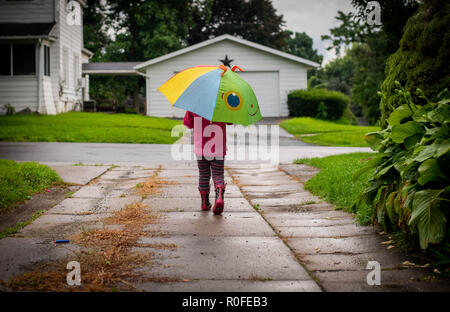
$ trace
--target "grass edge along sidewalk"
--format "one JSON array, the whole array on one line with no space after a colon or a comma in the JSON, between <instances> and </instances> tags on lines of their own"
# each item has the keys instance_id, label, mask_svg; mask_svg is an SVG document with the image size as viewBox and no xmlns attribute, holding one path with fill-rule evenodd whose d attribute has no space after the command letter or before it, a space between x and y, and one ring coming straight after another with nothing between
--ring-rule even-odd
<instances>
[{"instance_id":1,"label":"grass edge along sidewalk","mask_svg":"<svg viewBox=\"0 0 450 312\"><path fill-rule=\"evenodd\" d=\"M338 122L327 121L308 117L298 117L283 121L280 125L283 129L299 138L306 143L309 143L328 146L364 147L368 147L368 144L363 140L363 136L367 133L380 130L380 128L376 126L361 126L345 124Z\"/></svg>"},{"instance_id":2,"label":"grass edge along sidewalk","mask_svg":"<svg viewBox=\"0 0 450 312\"><path fill-rule=\"evenodd\" d=\"M357 181L352 181L352 177L354 172L365 165L368 160L376 154L374 153L351 153L347 154L334 155L321 158L314 158L296 159L293 164L302 164L312 166L321 170L314 176L305 183L305 189L318 196L322 199L331 203L338 209L356 214L356 219L360 224L367 225L371 223L373 211L366 205L359 206L356 211L352 211L351 207L355 203L358 196L362 192L374 169L366 171Z\"/></svg>"},{"instance_id":3,"label":"grass edge along sidewalk","mask_svg":"<svg viewBox=\"0 0 450 312\"><path fill-rule=\"evenodd\" d=\"M64 183L57 173L49 167L35 162L24 162L18 163L12 160L8 160L0 159L0 214L13 208L19 203L30 198L33 194L41 192L50 187L64 184Z\"/></svg>"},{"instance_id":4,"label":"grass edge along sidewalk","mask_svg":"<svg viewBox=\"0 0 450 312\"><path fill-rule=\"evenodd\" d=\"M21 142L73 142L96 143L133 143L156 144L171 144L180 138L171 136L172 128L177 125L182 125L181 121L165 118L128 114L89 113L85 112L69 112L67 113L52 115L22 115L0 116L0 141Z\"/></svg>"}]
</instances>

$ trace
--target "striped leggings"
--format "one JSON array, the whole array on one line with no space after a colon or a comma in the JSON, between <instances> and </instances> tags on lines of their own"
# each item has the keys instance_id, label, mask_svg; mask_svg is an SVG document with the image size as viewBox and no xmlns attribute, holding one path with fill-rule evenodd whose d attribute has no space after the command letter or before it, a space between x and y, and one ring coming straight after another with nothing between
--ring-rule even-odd
<instances>
[{"instance_id":1,"label":"striped leggings","mask_svg":"<svg viewBox=\"0 0 450 312\"><path fill-rule=\"evenodd\" d=\"M197 159L197 162L199 170L199 191L210 191L210 180L212 175L213 180L214 184L214 188L215 188L221 185L225 185L224 180L224 160L216 160L218 159L207 160L205 158Z\"/></svg>"}]
</instances>

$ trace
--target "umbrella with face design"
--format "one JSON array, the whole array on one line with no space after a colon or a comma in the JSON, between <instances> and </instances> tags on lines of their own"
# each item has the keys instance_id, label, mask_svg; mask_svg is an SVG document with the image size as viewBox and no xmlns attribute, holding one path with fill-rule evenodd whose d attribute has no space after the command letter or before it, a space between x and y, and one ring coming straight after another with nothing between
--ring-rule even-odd
<instances>
[{"instance_id":1,"label":"umbrella with face design","mask_svg":"<svg viewBox=\"0 0 450 312\"><path fill-rule=\"evenodd\" d=\"M235 71L236 69L243 70L236 65L229 71L224 65L216 66L203 66L205 65L188 68L176 74L158 89L162 93L163 93L172 105L194 113L208 120L215 122L223 122L237 124L241 124L247 126L256 122L262 119L257 100L255 95L250 85L239 76Z\"/></svg>"}]
</instances>

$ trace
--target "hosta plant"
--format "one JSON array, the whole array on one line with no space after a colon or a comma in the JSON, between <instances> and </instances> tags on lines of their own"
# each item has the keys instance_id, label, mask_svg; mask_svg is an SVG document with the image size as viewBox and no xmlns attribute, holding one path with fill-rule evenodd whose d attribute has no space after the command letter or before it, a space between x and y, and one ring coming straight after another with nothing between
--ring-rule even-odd
<instances>
[{"instance_id":1,"label":"hosta plant","mask_svg":"<svg viewBox=\"0 0 450 312\"><path fill-rule=\"evenodd\" d=\"M397 82L397 93L401 102L392 111L387 120L388 126L383 130L366 134L364 138L371 148L378 152L365 166L354 174L354 179L370 168L375 168L374 174L361 195L357 205L363 200L374 209L373 219L387 229L399 229L418 238L422 249L426 249L429 244L436 244L442 241L449 232L448 226L450 189L449 182L450 141L449 137L450 131L450 95L446 89L439 94L436 102L429 101L419 89L418 92L425 101L426 105L416 105L413 101L410 93L403 89Z\"/></svg>"}]
</instances>

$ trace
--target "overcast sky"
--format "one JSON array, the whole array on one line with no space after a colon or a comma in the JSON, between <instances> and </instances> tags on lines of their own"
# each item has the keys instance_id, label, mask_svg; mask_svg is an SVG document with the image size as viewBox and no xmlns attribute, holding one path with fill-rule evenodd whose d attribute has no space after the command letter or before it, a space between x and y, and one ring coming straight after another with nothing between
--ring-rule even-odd
<instances>
[{"instance_id":1,"label":"overcast sky","mask_svg":"<svg viewBox=\"0 0 450 312\"><path fill-rule=\"evenodd\" d=\"M319 54L325 55L322 65L328 63L331 59L335 58L335 51L326 51L326 47L330 45L330 41L321 41L321 35L329 34L329 29L339 24L334 18L339 10L347 13L354 10L351 4L351 0L272 0L273 5L278 14L282 14L286 23L286 28L293 31L300 32L306 32L309 36L313 38L314 48L318 50Z\"/></svg>"}]
</instances>

